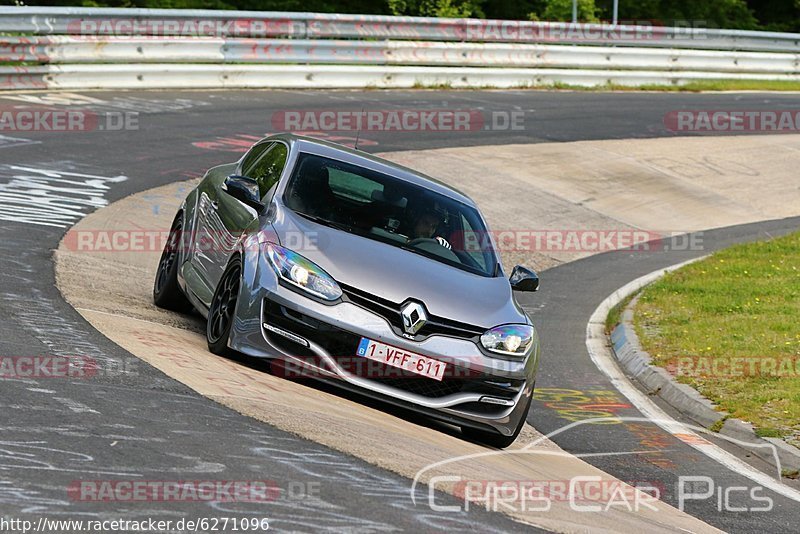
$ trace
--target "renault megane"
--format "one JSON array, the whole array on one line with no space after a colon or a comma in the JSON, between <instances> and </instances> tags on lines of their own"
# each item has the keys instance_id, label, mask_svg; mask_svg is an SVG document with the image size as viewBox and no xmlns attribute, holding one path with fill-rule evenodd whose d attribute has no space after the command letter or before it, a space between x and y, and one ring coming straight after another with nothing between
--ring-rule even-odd
<instances>
[{"instance_id":1,"label":"renault megane","mask_svg":"<svg viewBox=\"0 0 800 534\"><path fill-rule=\"evenodd\" d=\"M212 168L179 208L159 264L154 287L156 305L177 311L195 308L207 319L208 350L219 355L232 351L275 360L313 377L459 425L466 437L499 447L509 446L519 434L529 411L539 357L539 342L533 323L514 299L514 292L538 290L537 274L518 265L507 278L480 210L470 198L445 184L385 160L342 146L292 134L270 136L255 144L238 162Z\"/></svg>"}]
</instances>

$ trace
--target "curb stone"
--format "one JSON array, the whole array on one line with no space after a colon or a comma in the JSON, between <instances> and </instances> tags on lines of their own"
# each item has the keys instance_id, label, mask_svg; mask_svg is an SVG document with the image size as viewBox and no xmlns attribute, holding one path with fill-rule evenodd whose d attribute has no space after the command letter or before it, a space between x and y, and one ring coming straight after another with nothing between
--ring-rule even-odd
<instances>
[{"instance_id":1,"label":"curb stone","mask_svg":"<svg viewBox=\"0 0 800 534\"><path fill-rule=\"evenodd\" d=\"M722 424L719 434L740 441L752 444L748 449L751 453L776 468L789 469L800 469L800 450L778 438L762 438L757 436L751 424L730 417L728 413L717 410L715 404L688 385L679 383L663 368L653 365L651 356L643 349L633 327L633 310L639 296L632 299L622 314L620 324L615 327L611 334L611 348L621 367L639 383L648 395L658 397L685 416L702 427L707 428Z\"/></svg>"}]
</instances>

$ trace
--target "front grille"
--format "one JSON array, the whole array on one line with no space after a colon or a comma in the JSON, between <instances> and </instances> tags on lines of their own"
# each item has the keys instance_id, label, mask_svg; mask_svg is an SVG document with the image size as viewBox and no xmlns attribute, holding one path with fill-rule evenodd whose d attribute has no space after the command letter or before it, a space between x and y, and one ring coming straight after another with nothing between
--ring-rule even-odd
<instances>
[{"instance_id":1,"label":"front grille","mask_svg":"<svg viewBox=\"0 0 800 534\"><path fill-rule=\"evenodd\" d=\"M474 393L506 399L513 399L525 382L521 380L499 380L495 377L448 363L448 368L443 380L439 381L387 366L386 375L381 375L369 377L374 381L408 392L432 398L438 398L457 393Z\"/></svg>"},{"instance_id":2,"label":"front grille","mask_svg":"<svg viewBox=\"0 0 800 534\"><path fill-rule=\"evenodd\" d=\"M382 384L414 394L431 398L439 398L456 393L460 392L462 385L458 380L446 380L438 381L420 376L404 378L390 378L373 380Z\"/></svg>"},{"instance_id":3,"label":"front grille","mask_svg":"<svg viewBox=\"0 0 800 534\"><path fill-rule=\"evenodd\" d=\"M355 375L397 389L430 398L440 398L456 393L475 393L513 400L525 381L499 378L448 362L447 372L441 381L421 376L402 369L364 358L356 355L360 336L300 313L267 298L263 306L263 321L310 340L319 345L338 362L340 366ZM270 341L289 354L318 361L315 353L301 344L269 331L264 331Z\"/></svg>"},{"instance_id":4,"label":"front grille","mask_svg":"<svg viewBox=\"0 0 800 534\"><path fill-rule=\"evenodd\" d=\"M401 313L402 303L395 303L350 286L340 284L341 289L349 301L373 312L387 320L397 334L403 335L403 327ZM436 316L429 316L427 322L413 338L418 341L433 335L442 335L466 339L476 339L485 332L486 328L459 322Z\"/></svg>"}]
</instances>

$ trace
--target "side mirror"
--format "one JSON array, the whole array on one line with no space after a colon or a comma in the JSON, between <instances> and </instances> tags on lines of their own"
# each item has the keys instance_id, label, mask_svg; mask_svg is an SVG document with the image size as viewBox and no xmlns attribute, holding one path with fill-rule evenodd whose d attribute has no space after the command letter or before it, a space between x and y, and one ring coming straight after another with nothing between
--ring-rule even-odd
<instances>
[{"instance_id":1,"label":"side mirror","mask_svg":"<svg viewBox=\"0 0 800 534\"><path fill-rule=\"evenodd\" d=\"M265 209L264 205L260 199L260 193L258 183L254 180L245 176L235 175L230 175L225 180L222 189L234 198L255 209L258 214L262 214Z\"/></svg>"},{"instance_id":2,"label":"side mirror","mask_svg":"<svg viewBox=\"0 0 800 534\"><path fill-rule=\"evenodd\" d=\"M513 291L530 292L538 291L539 285L539 277L535 272L517 264L513 269L510 279L511 286Z\"/></svg>"}]
</instances>

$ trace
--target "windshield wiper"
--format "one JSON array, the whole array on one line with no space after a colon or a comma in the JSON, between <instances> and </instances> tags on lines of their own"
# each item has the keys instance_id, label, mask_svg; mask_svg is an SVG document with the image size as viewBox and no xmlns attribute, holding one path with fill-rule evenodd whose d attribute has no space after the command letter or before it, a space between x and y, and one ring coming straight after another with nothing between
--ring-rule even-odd
<instances>
[{"instance_id":1,"label":"windshield wiper","mask_svg":"<svg viewBox=\"0 0 800 534\"><path fill-rule=\"evenodd\" d=\"M307 219L322 225L330 227L350 233L355 233L354 228L348 225L334 221L329 220L321 217L297 211L294 212Z\"/></svg>"}]
</instances>

